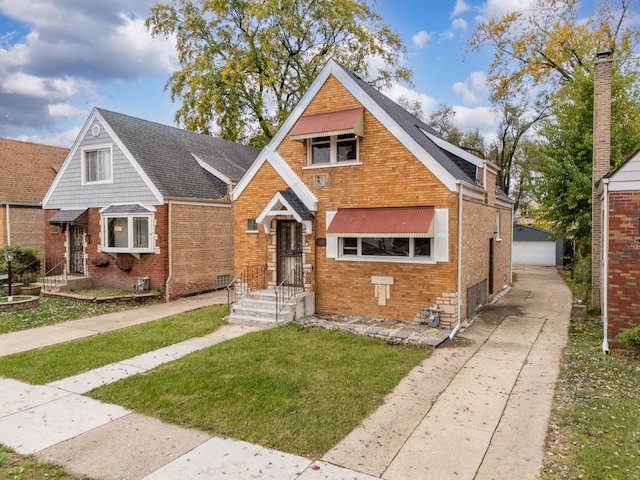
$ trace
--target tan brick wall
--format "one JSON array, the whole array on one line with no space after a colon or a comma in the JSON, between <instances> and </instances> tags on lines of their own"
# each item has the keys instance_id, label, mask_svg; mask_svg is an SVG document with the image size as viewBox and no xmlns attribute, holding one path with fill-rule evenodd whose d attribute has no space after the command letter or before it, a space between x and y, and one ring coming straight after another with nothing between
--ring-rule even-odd
<instances>
[{"instance_id":1,"label":"tan brick wall","mask_svg":"<svg viewBox=\"0 0 640 480\"><path fill-rule=\"evenodd\" d=\"M612 61L610 57L598 58L594 65L594 106L592 184L592 305L597 308L602 308L602 300L601 291L603 284L603 277L604 273L602 268L603 256L603 246L602 203L597 192L597 184L610 170L611 118L611 99Z\"/></svg>"},{"instance_id":2,"label":"tan brick wall","mask_svg":"<svg viewBox=\"0 0 640 480\"><path fill-rule=\"evenodd\" d=\"M321 312L370 316L413 321L423 308L438 304L442 309L441 321L446 326L452 326L457 318L457 223L458 193L450 191L381 124L365 109L364 116L364 136L359 143L359 159L362 165L322 168L306 168L307 156L304 142L284 138L277 151L318 198L318 209L313 226L313 234L303 240L310 242L305 252L305 261L311 269L316 301L316 310ZM316 240L326 237L326 213L340 208L375 207L398 207L403 206L426 206L449 209L449 261L435 264L418 264L337 260L326 258L326 246L316 246ZM266 238L263 227L259 226L260 234L245 233L247 218L256 218L277 190L286 188L285 184L270 165L265 163L235 203L236 273L245 265L267 263L275 270L275 249L273 236ZM303 113L308 114L340 110L360 106L359 102L331 76ZM389 286L389 298L384 306L379 304L372 282L374 276L393 277L393 285ZM495 230L495 209L481 206L477 222L487 229ZM313 188L313 177L317 174L327 174L329 186L322 188ZM508 231L510 221L506 218L502 221ZM486 275L488 261L482 267Z\"/></svg>"},{"instance_id":3,"label":"tan brick wall","mask_svg":"<svg viewBox=\"0 0 640 480\"><path fill-rule=\"evenodd\" d=\"M39 207L10 207L10 232L12 245L28 246L37 248L41 256L44 256L45 247L44 242L45 233L43 228L44 222L44 211Z\"/></svg>"},{"instance_id":4,"label":"tan brick wall","mask_svg":"<svg viewBox=\"0 0 640 480\"><path fill-rule=\"evenodd\" d=\"M167 286L169 299L192 294L218 289L217 276L228 275L233 279L234 263L234 244L233 209L228 206L171 204L171 276Z\"/></svg>"}]
</instances>

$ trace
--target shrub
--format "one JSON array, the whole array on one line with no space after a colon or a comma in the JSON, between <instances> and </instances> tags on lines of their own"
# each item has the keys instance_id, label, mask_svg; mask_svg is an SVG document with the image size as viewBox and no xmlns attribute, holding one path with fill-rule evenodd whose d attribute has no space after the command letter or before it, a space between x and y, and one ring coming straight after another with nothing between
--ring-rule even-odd
<instances>
[{"instance_id":1,"label":"shrub","mask_svg":"<svg viewBox=\"0 0 640 480\"><path fill-rule=\"evenodd\" d=\"M6 260L4 258L4 253L9 250L14 251L14 259L12 262L12 278L14 282L25 282L29 283L34 281L40 273L41 265L41 261L38 256L39 252L37 248L31 247L24 247L19 245L5 246L0 249L0 271L7 271L8 267Z\"/></svg>"},{"instance_id":2,"label":"shrub","mask_svg":"<svg viewBox=\"0 0 640 480\"><path fill-rule=\"evenodd\" d=\"M640 352L640 326L636 326L625 330L620 333L617 338L624 346L631 350L634 350Z\"/></svg>"}]
</instances>

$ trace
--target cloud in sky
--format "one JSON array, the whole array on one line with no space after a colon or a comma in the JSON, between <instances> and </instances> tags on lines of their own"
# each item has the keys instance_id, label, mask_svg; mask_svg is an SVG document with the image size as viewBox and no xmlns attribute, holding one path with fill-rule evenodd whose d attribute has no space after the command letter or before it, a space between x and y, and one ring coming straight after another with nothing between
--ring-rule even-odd
<instances>
[{"instance_id":1,"label":"cloud in sky","mask_svg":"<svg viewBox=\"0 0 640 480\"><path fill-rule=\"evenodd\" d=\"M431 38L432 34L426 32L426 31L423 30L412 36L412 42L415 46L419 48L423 48L428 42Z\"/></svg>"},{"instance_id":2,"label":"cloud in sky","mask_svg":"<svg viewBox=\"0 0 640 480\"><path fill-rule=\"evenodd\" d=\"M85 103L78 99L95 98L95 83L107 81L128 81L172 71L176 63L173 41L162 38L152 38L144 26L144 19L154 0L142 0L135 2L135 8L122 0L99 2L79 0L0 0L0 13L12 20L12 31L5 32L0 39L0 134L12 128L28 125L45 127L62 118L71 118L89 113L73 104Z\"/></svg>"},{"instance_id":3,"label":"cloud in sky","mask_svg":"<svg viewBox=\"0 0 640 480\"><path fill-rule=\"evenodd\" d=\"M526 10L533 7L535 0L489 0L480 8L482 18L487 19L496 17L500 17L509 12L520 10Z\"/></svg>"},{"instance_id":4,"label":"cloud in sky","mask_svg":"<svg viewBox=\"0 0 640 480\"><path fill-rule=\"evenodd\" d=\"M455 93L462 96L464 103L473 105L481 103L483 100L480 95L488 91L487 84L487 78L485 72L472 72L468 78L463 82L457 82L453 84L452 88Z\"/></svg>"},{"instance_id":5,"label":"cloud in sky","mask_svg":"<svg viewBox=\"0 0 640 480\"><path fill-rule=\"evenodd\" d=\"M463 0L457 0L453 11L451 15L451 19L457 17L470 10L470 6Z\"/></svg>"}]
</instances>

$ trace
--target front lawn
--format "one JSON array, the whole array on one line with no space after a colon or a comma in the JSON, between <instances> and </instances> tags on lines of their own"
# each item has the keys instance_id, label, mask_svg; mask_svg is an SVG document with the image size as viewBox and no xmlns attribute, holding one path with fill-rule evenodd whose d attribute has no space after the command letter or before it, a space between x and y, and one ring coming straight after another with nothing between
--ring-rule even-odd
<instances>
[{"instance_id":1,"label":"front lawn","mask_svg":"<svg viewBox=\"0 0 640 480\"><path fill-rule=\"evenodd\" d=\"M236 438L267 447L317 459L336 444L382 403L384 398L410 370L430 355L431 349L389 345L377 340L321 329L306 330L296 324L274 329L255 332L211 347L157 368L144 375L139 375L96 389L88 394L95 399L116 404L180 425L206 431L216 436Z\"/></svg>"},{"instance_id":2,"label":"front lawn","mask_svg":"<svg viewBox=\"0 0 640 480\"><path fill-rule=\"evenodd\" d=\"M120 305L113 303L93 303L77 302L69 299L47 298L40 298L38 306L34 308L12 312L0 312L0 334L54 324L71 320L89 317L136 308L141 305Z\"/></svg>"},{"instance_id":3,"label":"front lawn","mask_svg":"<svg viewBox=\"0 0 640 480\"><path fill-rule=\"evenodd\" d=\"M8 377L34 384L44 384L80 373L192 338L207 334L219 328L223 323L222 319L228 312L227 306L213 306L131 327L105 333L74 341L30 351L23 352L0 358L0 376Z\"/></svg>"}]
</instances>

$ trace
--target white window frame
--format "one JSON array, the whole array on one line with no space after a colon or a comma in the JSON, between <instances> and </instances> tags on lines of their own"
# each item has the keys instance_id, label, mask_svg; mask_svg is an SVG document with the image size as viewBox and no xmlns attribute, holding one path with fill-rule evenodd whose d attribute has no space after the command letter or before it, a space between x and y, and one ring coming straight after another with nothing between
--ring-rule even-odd
<instances>
[{"instance_id":1,"label":"white window frame","mask_svg":"<svg viewBox=\"0 0 640 480\"><path fill-rule=\"evenodd\" d=\"M496 210L496 225L495 240L497 241L501 241L500 232L500 226L501 228L500 221L500 210Z\"/></svg>"},{"instance_id":2,"label":"white window frame","mask_svg":"<svg viewBox=\"0 0 640 480\"><path fill-rule=\"evenodd\" d=\"M113 151L112 144L102 144L96 145L81 147L81 184L86 185L109 184L113 183ZM87 153L98 152L99 151L108 151L108 158L109 162L108 171L109 178L108 179L92 181L87 178L88 173L87 162Z\"/></svg>"},{"instance_id":3,"label":"white window frame","mask_svg":"<svg viewBox=\"0 0 640 480\"><path fill-rule=\"evenodd\" d=\"M342 255L343 251L341 237L326 237L326 258L342 261L388 262L401 263L426 264L433 264L449 261L449 211L445 208L436 208L434 214L434 235L431 239L431 257L386 257ZM326 211L326 226L331 224L337 212L338 211ZM348 236L349 239L354 236Z\"/></svg>"},{"instance_id":4,"label":"white window frame","mask_svg":"<svg viewBox=\"0 0 640 480\"><path fill-rule=\"evenodd\" d=\"M383 238L401 238L409 240L409 251L407 256L402 256L366 255L362 253L362 243L363 237L337 237L338 245L337 260L354 261L387 262L400 263L435 263L433 253L434 245L434 241L433 237L421 237L430 239L430 255L415 255L415 238L409 237L380 237ZM357 238L357 254L344 254L344 242L346 238Z\"/></svg>"},{"instance_id":5,"label":"white window frame","mask_svg":"<svg viewBox=\"0 0 640 480\"><path fill-rule=\"evenodd\" d=\"M101 214L102 232L101 250L105 252L114 253L153 253L155 247L154 242L155 237L154 230L155 225L153 213L111 213L109 214ZM111 247L108 245L109 239L109 219L127 218L127 247ZM146 218L148 223L148 247L134 247L134 218Z\"/></svg>"},{"instance_id":6,"label":"white window frame","mask_svg":"<svg viewBox=\"0 0 640 480\"><path fill-rule=\"evenodd\" d=\"M360 165L359 156L359 149L360 137L355 134L344 134L349 135L349 139L341 139L339 142L338 135L328 135L309 138L307 142L307 168L321 168L351 165ZM313 163L313 146L322 143L327 143L325 141L320 142L319 139L329 138L330 157L329 162L319 163ZM351 141L355 139L356 145L356 158L353 160L348 160L338 161L338 144L342 141Z\"/></svg>"}]
</instances>

